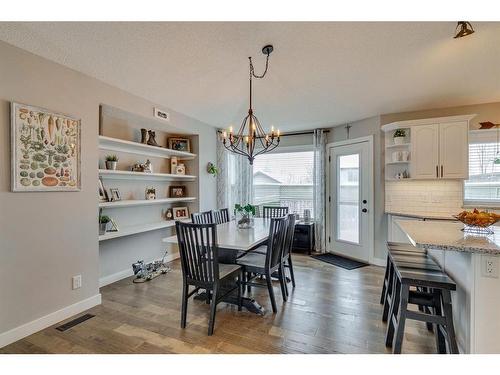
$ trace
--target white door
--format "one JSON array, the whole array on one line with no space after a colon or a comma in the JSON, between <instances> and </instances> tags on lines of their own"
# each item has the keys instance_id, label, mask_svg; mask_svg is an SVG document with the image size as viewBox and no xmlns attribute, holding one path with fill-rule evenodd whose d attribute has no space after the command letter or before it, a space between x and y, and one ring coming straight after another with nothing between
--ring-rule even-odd
<instances>
[{"instance_id":1,"label":"white door","mask_svg":"<svg viewBox=\"0 0 500 375\"><path fill-rule=\"evenodd\" d=\"M442 123L439 127L439 140L440 145L439 149L440 159L440 178L461 179L468 179L468 121L459 121L461 122Z\"/></svg>"},{"instance_id":2,"label":"white door","mask_svg":"<svg viewBox=\"0 0 500 375\"><path fill-rule=\"evenodd\" d=\"M411 129L411 177L415 179L434 179L439 178L439 124L432 124L430 125L426 125L416 126Z\"/></svg>"},{"instance_id":3,"label":"white door","mask_svg":"<svg viewBox=\"0 0 500 375\"><path fill-rule=\"evenodd\" d=\"M330 198L328 251L362 261L369 262L373 251L373 148L372 137L333 143L329 149L329 171L330 181L329 192Z\"/></svg>"}]
</instances>

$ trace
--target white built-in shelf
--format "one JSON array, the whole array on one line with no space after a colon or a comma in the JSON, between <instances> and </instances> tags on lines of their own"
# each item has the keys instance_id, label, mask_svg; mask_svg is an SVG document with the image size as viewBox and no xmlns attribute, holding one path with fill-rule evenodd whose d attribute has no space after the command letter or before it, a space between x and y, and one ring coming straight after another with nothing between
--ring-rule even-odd
<instances>
[{"instance_id":1,"label":"white built-in shelf","mask_svg":"<svg viewBox=\"0 0 500 375\"><path fill-rule=\"evenodd\" d=\"M136 180L134 179L153 181L192 181L196 179L196 176L192 175L167 174L165 173L151 173L137 172L117 170L113 170L99 169L99 175L107 179Z\"/></svg>"},{"instance_id":2,"label":"white built-in shelf","mask_svg":"<svg viewBox=\"0 0 500 375\"><path fill-rule=\"evenodd\" d=\"M174 236L170 236L168 237L162 238L162 242L172 244L177 244L177 237L175 234Z\"/></svg>"},{"instance_id":3,"label":"white built-in shelf","mask_svg":"<svg viewBox=\"0 0 500 375\"><path fill-rule=\"evenodd\" d=\"M408 147L412 144L410 143L405 143L403 144L391 144L386 146L386 149L398 148L403 147Z\"/></svg>"},{"instance_id":4,"label":"white built-in shelf","mask_svg":"<svg viewBox=\"0 0 500 375\"><path fill-rule=\"evenodd\" d=\"M195 159L196 154L174 150L162 147L157 147L139 143L100 135L99 138L99 148L103 150L136 154L147 156L165 158L170 159L173 155L183 160Z\"/></svg>"},{"instance_id":5,"label":"white built-in shelf","mask_svg":"<svg viewBox=\"0 0 500 375\"><path fill-rule=\"evenodd\" d=\"M175 226L175 220L170 220L168 221L164 221L152 223L125 226L121 227L119 225L119 230L115 232L107 232L103 235L99 235L99 241L103 241L121 237L142 233L161 229L173 227ZM186 219L187 223L191 221Z\"/></svg>"},{"instance_id":6,"label":"white built-in shelf","mask_svg":"<svg viewBox=\"0 0 500 375\"><path fill-rule=\"evenodd\" d=\"M163 204L185 202L191 202L196 200L196 197L184 197L182 198L165 198L150 200L125 200L110 202L100 202L99 205L100 208L117 208L135 206L143 206L148 205Z\"/></svg>"},{"instance_id":7,"label":"white built-in shelf","mask_svg":"<svg viewBox=\"0 0 500 375\"><path fill-rule=\"evenodd\" d=\"M395 162L387 162L386 165L395 165L408 164L411 162L409 161L397 161Z\"/></svg>"}]
</instances>

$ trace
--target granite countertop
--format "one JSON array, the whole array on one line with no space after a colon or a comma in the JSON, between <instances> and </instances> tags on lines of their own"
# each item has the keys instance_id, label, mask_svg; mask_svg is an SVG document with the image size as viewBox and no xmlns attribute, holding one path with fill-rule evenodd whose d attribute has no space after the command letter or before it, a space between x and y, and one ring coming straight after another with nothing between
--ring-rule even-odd
<instances>
[{"instance_id":1,"label":"granite countertop","mask_svg":"<svg viewBox=\"0 0 500 375\"><path fill-rule=\"evenodd\" d=\"M491 235L482 235L466 233L461 230L464 226L462 223L446 221L438 222L396 220L397 224L406 234L413 245L426 249L433 249L487 254L500 255L500 227L495 226L491 227L495 233Z\"/></svg>"},{"instance_id":2,"label":"granite countertop","mask_svg":"<svg viewBox=\"0 0 500 375\"><path fill-rule=\"evenodd\" d=\"M442 220L451 220L456 221L457 219L453 217L453 214L447 214L443 213L439 214L433 213L414 213L389 211L385 211L386 214L394 215L399 216L416 218L421 219Z\"/></svg>"}]
</instances>

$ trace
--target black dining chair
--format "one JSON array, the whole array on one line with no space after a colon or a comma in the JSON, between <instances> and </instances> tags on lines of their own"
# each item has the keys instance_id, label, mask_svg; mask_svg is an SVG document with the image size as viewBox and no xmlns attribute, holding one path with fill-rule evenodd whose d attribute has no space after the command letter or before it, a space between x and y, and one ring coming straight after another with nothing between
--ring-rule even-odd
<instances>
[{"instance_id":1,"label":"black dining chair","mask_svg":"<svg viewBox=\"0 0 500 375\"><path fill-rule=\"evenodd\" d=\"M196 224L210 224L214 223L214 219L213 216L212 211L204 211L206 212L192 213L191 216L192 222Z\"/></svg>"},{"instance_id":2,"label":"black dining chair","mask_svg":"<svg viewBox=\"0 0 500 375\"><path fill-rule=\"evenodd\" d=\"M268 206L263 206L263 213L262 217L265 218L270 218L283 217L287 215L288 213L288 207Z\"/></svg>"},{"instance_id":3,"label":"black dining chair","mask_svg":"<svg viewBox=\"0 0 500 375\"><path fill-rule=\"evenodd\" d=\"M212 214L213 216L213 218L216 224L220 224L225 223L230 221L229 211L228 208L222 208L224 209L214 210Z\"/></svg>"},{"instance_id":4,"label":"black dining chair","mask_svg":"<svg viewBox=\"0 0 500 375\"><path fill-rule=\"evenodd\" d=\"M282 217L280 218L271 218L269 234L267 244L267 250L265 254L255 253L251 251L236 260L237 264L242 266L244 278L242 284L249 286L263 287L267 286L271 302L273 313L277 313L277 307L272 282L271 275L277 271L280 283L282 295L286 299L285 282L282 264L282 255L285 242L285 238L289 221L288 217ZM265 276L266 281L265 285L251 281L260 275Z\"/></svg>"},{"instance_id":5,"label":"black dining chair","mask_svg":"<svg viewBox=\"0 0 500 375\"><path fill-rule=\"evenodd\" d=\"M216 310L216 306L226 296L236 290L238 295L238 310L241 311L242 303L241 292L242 266L234 264L219 264L218 259L218 252L216 224L195 224L176 221L176 226L183 279L183 285L181 319L181 328L186 328L188 299L200 289L205 289L209 296L211 293L210 308L210 314L208 332L208 336L213 335ZM221 283L227 280L236 279L236 286L226 290L227 283L224 283L224 294L221 294ZM194 290L189 293L189 286L194 286Z\"/></svg>"},{"instance_id":6,"label":"black dining chair","mask_svg":"<svg viewBox=\"0 0 500 375\"><path fill-rule=\"evenodd\" d=\"M283 272L285 276L285 280L286 281L286 273L284 272L285 268L288 268L290 273L290 278L294 289L296 287L293 267L292 256L293 241L295 232L296 217L295 214L289 214L288 216L289 220L282 257ZM285 291L288 296L288 290L286 282L285 282Z\"/></svg>"}]
</instances>

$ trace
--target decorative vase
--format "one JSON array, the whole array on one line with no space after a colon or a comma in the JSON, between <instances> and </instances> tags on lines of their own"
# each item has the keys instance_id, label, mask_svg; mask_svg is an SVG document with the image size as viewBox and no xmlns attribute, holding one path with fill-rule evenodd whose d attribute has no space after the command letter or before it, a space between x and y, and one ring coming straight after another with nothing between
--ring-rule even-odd
<instances>
[{"instance_id":1,"label":"decorative vase","mask_svg":"<svg viewBox=\"0 0 500 375\"><path fill-rule=\"evenodd\" d=\"M106 166L106 169L111 170L116 170L117 166L117 161L107 161L105 162Z\"/></svg>"},{"instance_id":2,"label":"decorative vase","mask_svg":"<svg viewBox=\"0 0 500 375\"><path fill-rule=\"evenodd\" d=\"M245 214L237 213L236 217L237 221L237 225L238 229L249 229L254 227L254 219L253 215L249 214Z\"/></svg>"},{"instance_id":3,"label":"decorative vase","mask_svg":"<svg viewBox=\"0 0 500 375\"><path fill-rule=\"evenodd\" d=\"M404 144L405 138L406 137L394 137L394 144L396 145L400 145Z\"/></svg>"},{"instance_id":4,"label":"decorative vase","mask_svg":"<svg viewBox=\"0 0 500 375\"><path fill-rule=\"evenodd\" d=\"M141 133L141 143L143 144L147 144L147 137L148 133L146 129L144 128L142 128L140 129Z\"/></svg>"},{"instance_id":5,"label":"decorative vase","mask_svg":"<svg viewBox=\"0 0 500 375\"><path fill-rule=\"evenodd\" d=\"M107 229L107 224L109 223L99 223L99 235L103 235L105 234Z\"/></svg>"}]
</instances>

